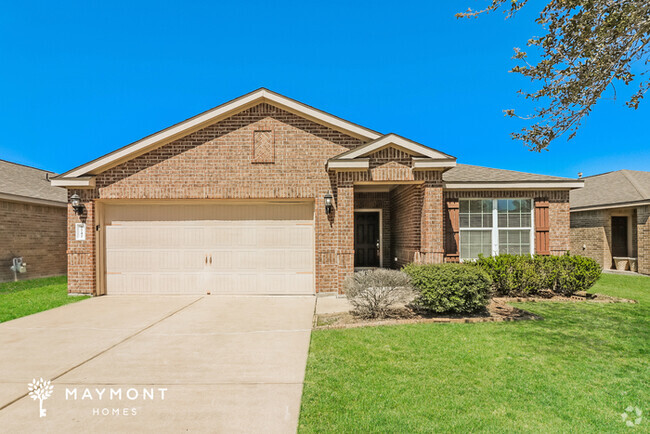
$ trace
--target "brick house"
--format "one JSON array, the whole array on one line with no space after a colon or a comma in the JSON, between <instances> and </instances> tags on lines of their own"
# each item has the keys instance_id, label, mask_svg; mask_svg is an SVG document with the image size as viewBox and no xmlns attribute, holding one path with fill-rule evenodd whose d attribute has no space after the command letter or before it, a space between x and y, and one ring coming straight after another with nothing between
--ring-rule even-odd
<instances>
[{"instance_id":1,"label":"brick house","mask_svg":"<svg viewBox=\"0 0 650 434\"><path fill-rule=\"evenodd\" d=\"M591 257L606 269L615 268L615 258L630 258L618 260L620 266L645 274L650 274L650 172L621 170L584 178L585 187L570 193L571 213L571 252Z\"/></svg>"},{"instance_id":2,"label":"brick house","mask_svg":"<svg viewBox=\"0 0 650 434\"><path fill-rule=\"evenodd\" d=\"M14 273L10 269L14 258L21 256L26 264L26 272L18 275L19 280L67 274L67 257L66 253L67 237L66 223L67 217L67 197L65 189L51 186L48 178L56 174L50 172L18 164L0 160L0 282L14 280Z\"/></svg>"},{"instance_id":3,"label":"brick house","mask_svg":"<svg viewBox=\"0 0 650 434\"><path fill-rule=\"evenodd\" d=\"M54 178L53 185L66 187L70 198L79 196L80 206L68 209L69 292L105 294L140 293L258 293L273 294L342 293L342 281L360 267L399 267L414 260L426 263L452 262L498 252L560 254L569 249L569 190L581 187L583 181L457 164L455 157L394 134L381 134L265 89L259 89L131 144ZM85 237L76 233L86 227Z\"/></svg>"}]
</instances>

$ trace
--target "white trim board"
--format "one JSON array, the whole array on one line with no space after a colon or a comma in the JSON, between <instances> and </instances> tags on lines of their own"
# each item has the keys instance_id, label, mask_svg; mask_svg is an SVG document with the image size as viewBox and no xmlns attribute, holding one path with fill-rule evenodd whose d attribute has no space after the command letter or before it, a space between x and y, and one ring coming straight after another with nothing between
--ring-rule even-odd
<instances>
[{"instance_id":1,"label":"white trim board","mask_svg":"<svg viewBox=\"0 0 650 434\"><path fill-rule=\"evenodd\" d=\"M393 133L389 133L371 142L336 156L331 160L351 160L359 157L363 157L387 147L394 147L403 149L409 153L417 155L442 162L446 161L450 163L453 162L453 165L441 166L436 167L450 167L455 166L456 158L441 152L400 136Z\"/></svg>"},{"instance_id":2,"label":"white trim board","mask_svg":"<svg viewBox=\"0 0 650 434\"><path fill-rule=\"evenodd\" d=\"M572 208L571 207L570 212L583 212L590 211L611 209L622 208L633 208L641 206L650 205L650 200L642 200L642 201L619 203L620 204L600 205L588 206Z\"/></svg>"},{"instance_id":3,"label":"white trim board","mask_svg":"<svg viewBox=\"0 0 650 434\"><path fill-rule=\"evenodd\" d=\"M496 189L500 190L509 189L570 189L581 188L584 186L584 182L580 181L556 181L526 181L504 182L469 182L465 183L451 182L442 183L444 188L450 190L463 190L467 189L474 190Z\"/></svg>"}]
</instances>

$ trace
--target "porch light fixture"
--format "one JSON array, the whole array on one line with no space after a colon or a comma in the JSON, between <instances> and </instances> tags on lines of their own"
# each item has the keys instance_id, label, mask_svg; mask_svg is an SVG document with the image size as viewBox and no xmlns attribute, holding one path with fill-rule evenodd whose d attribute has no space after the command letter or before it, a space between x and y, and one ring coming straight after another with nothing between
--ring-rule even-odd
<instances>
[{"instance_id":1,"label":"porch light fixture","mask_svg":"<svg viewBox=\"0 0 650 434\"><path fill-rule=\"evenodd\" d=\"M326 214L330 214L332 212L333 208L333 204L332 202L333 196L329 192L324 196L325 210Z\"/></svg>"},{"instance_id":2,"label":"porch light fixture","mask_svg":"<svg viewBox=\"0 0 650 434\"><path fill-rule=\"evenodd\" d=\"M74 193L70 198L70 202L75 214L79 215L83 214L85 208L83 204L81 204L81 200L78 194Z\"/></svg>"}]
</instances>

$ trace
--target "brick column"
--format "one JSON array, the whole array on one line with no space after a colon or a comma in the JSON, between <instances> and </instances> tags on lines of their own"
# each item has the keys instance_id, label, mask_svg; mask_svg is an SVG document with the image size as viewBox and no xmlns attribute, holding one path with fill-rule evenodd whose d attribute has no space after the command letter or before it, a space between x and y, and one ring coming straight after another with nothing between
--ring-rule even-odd
<instances>
[{"instance_id":1,"label":"brick column","mask_svg":"<svg viewBox=\"0 0 650 434\"><path fill-rule=\"evenodd\" d=\"M421 238L420 246L421 262L426 263L443 263L444 251L443 211L443 200L442 187L438 182L430 181L426 181L422 187Z\"/></svg>"},{"instance_id":2,"label":"brick column","mask_svg":"<svg viewBox=\"0 0 650 434\"><path fill-rule=\"evenodd\" d=\"M85 207L85 212L81 215L77 215L68 203L68 292L72 294L96 294L95 257L95 209L94 202L86 190L69 190L69 196L76 193L82 198L82 202ZM86 240L76 240L76 223L86 223Z\"/></svg>"},{"instance_id":3,"label":"brick column","mask_svg":"<svg viewBox=\"0 0 650 434\"><path fill-rule=\"evenodd\" d=\"M552 255L562 255L571 249L570 215L569 190L565 191L557 191L553 192L549 205L549 220L550 224L549 233L549 253ZM579 252L572 252L578 255Z\"/></svg>"},{"instance_id":4,"label":"brick column","mask_svg":"<svg viewBox=\"0 0 650 434\"><path fill-rule=\"evenodd\" d=\"M338 243L337 254L338 288L338 294L344 294L343 283L344 279L354 273L354 187L349 173L339 173L338 177L336 197L336 222Z\"/></svg>"},{"instance_id":5,"label":"brick column","mask_svg":"<svg viewBox=\"0 0 650 434\"><path fill-rule=\"evenodd\" d=\"M637 232L638 272L644 274L650 275L650 204L642 207L637 208Z\"/></svg>"}]
</instances>

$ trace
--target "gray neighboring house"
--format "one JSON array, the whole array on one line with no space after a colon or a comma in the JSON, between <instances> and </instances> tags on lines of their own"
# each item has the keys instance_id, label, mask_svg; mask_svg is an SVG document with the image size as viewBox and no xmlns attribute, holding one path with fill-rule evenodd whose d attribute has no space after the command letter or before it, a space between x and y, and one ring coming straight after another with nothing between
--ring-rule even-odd
<instances>
[{"instance_id":1,"label":"gray neighboring house","mask_svg":"<svg viewBox=\"0 0 650 434\"><path fill-rule=\"evenodd\" d=\"M67 274L67 257L66 253L67 243L67 194L65 189L51 186L49 179L54 173L6 161L0 160L0 281L13 280L14 276L10 268L14 257L22 257L26 265L26 272L18 275L19 280Z\"/></svg>"},{"instance_id":2,"label":"gray neighboring house","mask_svg":"<svg viewBox=\"0 0 650 434\"><path fill-rule=\"evenodd\" d=\"M626 170L621 170L583 178L585 182L584 188L570 191L571 217L571 251L576 254L580 254L591 257L597 261L606 269L614 268L631 270L644 274L650 274L650 172Z\"/></svg>"}]
</instances>

